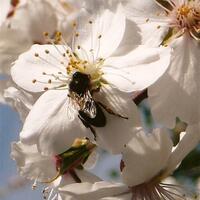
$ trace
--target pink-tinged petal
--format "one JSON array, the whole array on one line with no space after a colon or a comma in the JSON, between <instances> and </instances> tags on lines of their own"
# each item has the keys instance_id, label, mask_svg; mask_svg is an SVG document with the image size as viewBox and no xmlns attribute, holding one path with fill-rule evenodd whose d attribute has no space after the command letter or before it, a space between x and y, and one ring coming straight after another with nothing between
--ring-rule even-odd
<instances>
[{"instance_id":1,"label":"pink-tinged petal","mask_svg":"<svg viewBox=\"0 0 200 200\"><path fill-rule=\"evenodd\" d=\"M63 56L66 50L60 45L55 46L51 45L33 45L31 49L25 53L20 56L11 69L11 74L14 82L21 87L26 90L32 92L39 92L44 91L45 88L51 88L59 86L66 83L67 78L63 77L63 75L66 76L66 69L64 68L68 65L68 60L67 56ZM59 81L61 77L65 81Z\"/></svg>"},{"instance_id":2,"label":"pink-tinged petal","mask_svg":"<svg viewBox=\"0 0 200 200\"><path fill-rule=\"evenodd\" d=\"M129 186L133 186L141 184L151 180L155 176L159 174L166 166L172 150L173 145L168 133L167 130L157 128L150 134L145 133L142 129L139 131L125 147L122 153L122 159L124 163L124 167L122 170L122 174L123 182Z\"/></svg>"},{"instance_id":3,"label":"pink-tinged petal","mask_svg":"<svg viewBox=\"0 0 200 200\"><path fill-rule=\"evenodd\" d=\"M111 57L105 61L105 67L102 69L105 73L104 77L109 83L113 84L117 88L123 91L127 92L131 92L145 89L158 80L165 72L170 64L170 60L171 52L170 48L149 48L145 46L140 46L135 49L129 53L123 56L117 57Z\"/></svg>"},{"instance_id":4,"label":"pink-tinged petal","mask_svg":"<svg viewBox=\"0 0 200 200\"><path fill-rule=\"evenodd\" d=\"M72 113L74 116L74 118L69 119L69 113L71 109L68 103L69 103L68 94L66 90L51 90L46 92L40 97L31 110L25 121L23 128L20 134L21 139L24 143L33 144L37 144L40 151L45 154L56 154L61 153L71 146L75 138L87 136L88 131L77 117L77 113Z\"/></svg>"}]
</instances>

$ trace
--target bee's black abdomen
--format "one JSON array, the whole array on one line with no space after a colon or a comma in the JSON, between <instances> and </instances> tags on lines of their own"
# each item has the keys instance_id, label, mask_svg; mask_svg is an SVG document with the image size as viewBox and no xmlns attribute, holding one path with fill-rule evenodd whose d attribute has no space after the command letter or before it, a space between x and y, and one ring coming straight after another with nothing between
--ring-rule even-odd
<instances>
[{"instance_id":1,"label":"bee's black abdomen","mask_svg":"<svg viewBox=\"0 0 200 200\"><path fill-rule=\"evenodd\" d=\"M89 124L96 127L104 127L106 124L106 119L105 115L102 110L100 106L96 103L95 102L96 106L96 116L94 118L90 118L85 112L81 110L79 111L79 115L82 119L83 120Z\"/></svg>"},{"instance_id":2,"label":"bee's black abdomen","mask_svg":"<svg viewBox=\"0 0 200 200\"><path fill-rule=\"evenodd\" d=\"M73 75L71 82L69 84L69 91L72 92L73 92L79 95L80 96L81 96L89 89L90 81L89 75L81 73L82 72L75 72Z\"/></svg>"}]
</instances>

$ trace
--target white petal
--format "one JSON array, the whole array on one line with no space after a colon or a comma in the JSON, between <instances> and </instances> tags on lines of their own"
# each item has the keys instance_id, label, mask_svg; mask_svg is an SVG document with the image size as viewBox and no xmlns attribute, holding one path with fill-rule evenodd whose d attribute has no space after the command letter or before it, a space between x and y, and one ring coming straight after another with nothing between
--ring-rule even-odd
<instances>
[{"instance_id":1,"label":"white petal","mask_svg":"<svg viewBox=\"0 0 200 200\"><path fill-rule=\"evenodd\" d=\"M29 179L33 180L37 179L39 181L47 181L52 179L56 174L56 167L54 162L53 157L45 156L41 155L38 151L36 145L24 145L23 143L19 142L17 143L12 143L11 157L15 160L16 160L18 168L20 174Z\"/></svg>"},{"instance_id":2,"label":"white petal","mask_svg":"<svg viewBox=\"0 0 200 200\"><path fill-rule=\"evenodd\" d=\"M6 18L8 13L9 13L10 5L10 1L4 0L1 1L1 5L0 20L0 26L1 26L3 22L4 22Z\"/></svg>"},{"instance_id":3,"label":"white petal","mask_svg":"<svg viewBox=\"0 0 200 200\"><path fill-rule=\"evenodd\" d=\"M7 104L8 102L10 106L17 110L20 116L20 120L21 119L23 123L25 119L33 105L37 97L37 95L33 95L24 91L25 90L20 90L16 88L12 87L10 87L5 90L4 91L4 99L5 97Z\"/></svg>"},{"instance_id":4,"label":"white petal","mask_svg":"<svg viewBox=\"0 0 200 200\"><path fill-rule=\"evenodd\" d=\"M117 195L114 197L107 197L99 199L100 200L130 200L132 198L132 194L130 193L126 194L121 194Z\"/></svg>"},{"instance_id":5,"label":"white petal","mask_svg":"<svg viewBox=\"0 0 200 200\"><path fill-rule=\"evenodd\" d=\"M171 140L166 129L154 129L152 133L147 135L142 129L133 138L127 145L124 149L122 155L123 153L122 159L124 162L125 167L123 168L122 173L123 182L129 186L135 186L144 183L148 181L152 178L160 173L166 167L173 145Z\"/></svg>"},{"instance_id":6,"label":"white petal","mask_svg":"<svg viewBox=\"0 0 200 200\"><path fill-rule=\"evenodd\" d=\"M20 132L20 137L23 142L30 144L34 144L34 143L38 144L39 150L47 154L56 154L61 153L71 146L75 138L87 136L87 132L89 132L82 124L78 118L76 117L77 113L74 113L74 119L69 119L67 112L68 109L70 109L68 105L68 98L66 90L51 90L44 93L37 101L27 117L25 122L21 134Z\"/></svg>"},{"instance_id":7,"label":"white petal","mask_svg":"<svg viewBox=\"0 0 200 200\"><path fill-rule=\"evenodd\" d=\"M75 172L78 177L79 177L82 182L84 182L91 183L91 184L95 182L101 181L101 179L93 174L85 170L80 170L76 169ZM63 187L64 188L66 185L76 183L76 182L69 173L66 174L60 177L59 178L59 179L53 182L54 186L61 188L61 192Z\"/></svg>"},{"instance_id":8,"label":"white petal","mask_svg":"<svg viewBox=\"0 0 200 200\"><path fill-rule=\"evenodd\" d=\"M126 12L126 16L138 25L140 32L141 37L140 44L145 44L150 46L151 47L158 47L161 43L167 30L168 30L168 25L170 18L166 17L164 9L158 6L155 2L156 1L146 0L131 0L133 1L128 1L128 3L125 7Z\"/></svg>"},{"instance_id":9,"label":"white petal","mask_svg":"<svg viewBox=\"0 0 200 200\"><path fill-rule=\"evenodd\" d=\"M90 50L93 49L94 57L97 58L106 58L108 57L116 50L120 43L123 37L125 29L125 15L123 14L123 10L121 5L119 5L117 11L116 9L116 13L111 12L110 10L106 10L102 13L99 15L91 17L88 18L94 22L91 24L87 24L86 26L82 27L81 28L82 24L80 24L80 31L78 28L78 32L80 32L80 35L76 41L76 46L79 45L84 48L87 52L89 54L90 54ZM97 38L101 35L101 39ZM93 17L95 18L93 21Z\"/></svg>"},{"instance_id":10,"label":"white petal","mask_svg":"<svg viewBox=\"0 0 200 200\"><path fill-rule=\"evenodd\" d=\"M91 199L94 200L98 200L104 197L108 197L122 193L128 190L127 186L124 185L119 183L111 183L103 181L99 182L97 182L93 184L89 183L73 184L60 188L60 195L64 197L68 195L72 197L77 200L87 200Z\"/></svg>"},{"instance_id":11,"label":"white petal","mask_svg":"<svg viewBox=\"0 0 200 200\"><path fill-rule=\"evenodd\" d=\"M136 23L134 21L127 19L126 18L126 22L124 35L122 40L118 47L115 51L111 56L113 57L120 56L124 55L132 51L133 49L138 47L139 44L140 46L141 41L141 37L140 30ZM134 38L133 36L134 34Z\"/></svg>"},{"instance_id":12,"label":"white petal","mask_svg":"<svg viewBox=\"0 0 200 200\"><path fill-rule=\"evenodd\" d=\"M166 175L167 175L171 174L182 161L200 142L200 133L199 131L200 127L200 123L195 125L187 127L185 135L183 137L171 155L169 159L167 168L166 169Z\"/></svg>"},{"instance_id":13,"label":"white petal","mask_svg":"<svg viewBox=\"0 0 200 200\"><path fill-rule=\"evenodd\" d=\"M16 60L19 55L28 49L31 45L32 44L29 38L22 32L18 30L16 30L5 28L1 28L0 31L0 73L10 75L10 70L12 62Z\"/></svg>"},{"instance_id":14,"label":"white petal","mask_svg":"<svg viewBox=\"0 0 200 200\"><path fill-rule=\"evenodd\" d=\"M140 46L129 53L123 56L117 57L112 57L105 61L105 65L110 65L106 67L102 70L106 71L105 78L108 82L114 85L119 89L123 91L130 92L136 91L138 90L142 90L146 88L158 80L165 72L169 65L170 61L170 52L171 52L169 48L149 48L145 46Z\"/></svg>"},{"instance_id":15,"label":"white petal","mask_svg":"<svg viewBox=\"0 0 200 200\"><path fill-rule=\"evenodd\" d=\"M61 85L63 82L58 80L54 80L56 79L50 75L53 74L56 76L59 76L58 72L63 72L61 73L66 74L66 70L65 67L67 66L68 62L68 58L63 56L62 54L65 53L63 46L59 45L55 46L51 45L33 45L31 49L25 53L21 55L14 65L11 70L11 74L14 81L17 84L24 89L33 92L37 92L44 91L44 87L52 88L52 87ZM50 85L48 82L51 78L52 82ZM43 75L43 72L47 73L45 74L51 74L49 75ZM36 81L37 79L36 83L33 83L34 78ZM48 49L49 53L44 52ZM36 53L38 57L35 56ZM60 63L63 62L64 64Z\"/></svg>"},{"instance_id":16,"label":"white petal","mask_svg":"<svg viewBox=\"0 0 200 200\"><path fill-rule=\"evenodd\" d=\"M16 10L15 14L12 18L11 23L11 27L14 28L19 29L19 26L21 31L25 33L31 38L33 42L42 43L46 42L45 41L43 36L43 32L49 32L50 36L51 34L52 36L57 29L57 20L55 12L53 7L45 0L42 1L38 0L29 0Z\"/></svg>"},{"instance_id":17,"label":"white petal","mask_svg":"<svg viewBox=\"0 0 200 200\"><path fill-rule=\"evenodd\" d=\"M199 122L200 118L200 111L199 107L200 95L200 81L199 76L200 72L199 61L200 49L198 43L187 35L181 37L174 42L174 50L172 54L172 60L167 72L162 78L149 88L148 93L152 112L155 118L158 122L163 124L169 127L174 127L175 122L175 118L178 117L190 125L194 124Z\"/></svg>"},{"instance_id":18,"label":"white petal","mask_svg":"<svg viewBox=\"0 0 200 200\"><path fill-rule=\"evenodd\" d=\"M103 111L106 117L107 122L105 126L106 127L99 128L95 128L97 132L97 143L102 147L115 154L120 153L124 144L126 144L132 137L135 132L135 128L140 125L140 120L139 113L136 106L130 98L129 96L115 89L108 86L101 88L101 91L94 95L95 102L96 101L98 101L102 103L112 110L116 113L126 117L128 117L128 119L124 119L117 116L114 116L110 114L104 109L102 108ZM112 141L114 140L115 142Z\"/></svg>"},{"instance_id":19,"label":"white petal","mask_svg":"<svg viewBox=\"0 0 200 200\"><path fill-rule=\"evenodd\" d=\"M14 82L11 81L11 77L2 77L4 78L0 77L0 103L4 104L8 104L7 103L4 96L4 90L8 87Z\"/></svg>"}]
</instances>

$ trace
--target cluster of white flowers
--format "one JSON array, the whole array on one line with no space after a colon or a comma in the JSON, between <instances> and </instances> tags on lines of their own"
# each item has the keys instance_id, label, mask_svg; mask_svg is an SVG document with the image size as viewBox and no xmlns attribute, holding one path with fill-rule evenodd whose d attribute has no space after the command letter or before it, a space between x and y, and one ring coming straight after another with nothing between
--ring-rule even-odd
<instances>
[{"instance_id":1,"label":"cluster of white flowers","mask_svg":"<svg viewBox=\"0 0 200 200\"><path fill-rule=\"evenodd\" d=\"M185 189L175 183L166 183L165 179L172 174L182 161L200 142L200 13L200 0L10 0L2 0L0 4L1 8L0 17L0 103L8 103L18 111L23 125L18 142L13 142L11 149L11 157L16 161L19 173L26 178L34 181L33 188L39 183L46 185L43 194L44 198L50 200L166 200L199 199L198 194L187 193ZM106 182L88 171L87 168L95 164L95 150L100 147L113 154L121 154L122 158L119 166L123 183ZM154 123L150 131L146 131L139 110L139 105L145 98L151 110Z\"/></svg>"}]
</instances>

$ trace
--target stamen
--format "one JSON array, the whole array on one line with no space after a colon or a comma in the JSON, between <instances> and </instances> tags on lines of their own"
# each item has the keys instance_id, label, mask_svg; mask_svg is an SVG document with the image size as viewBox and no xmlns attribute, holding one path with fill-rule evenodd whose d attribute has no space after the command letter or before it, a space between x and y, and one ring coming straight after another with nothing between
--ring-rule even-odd
<instances>
[{"instance_id":1,"label":"stamen","mask_svg":"<svg viewBox=\"0 0 200 200\"><path fill-rule=\"evenodd\" d=\"M35 190L37 187L37 182L38 178L36 178L32 186L32 190Z\"/></svg>"}]
</instances>

